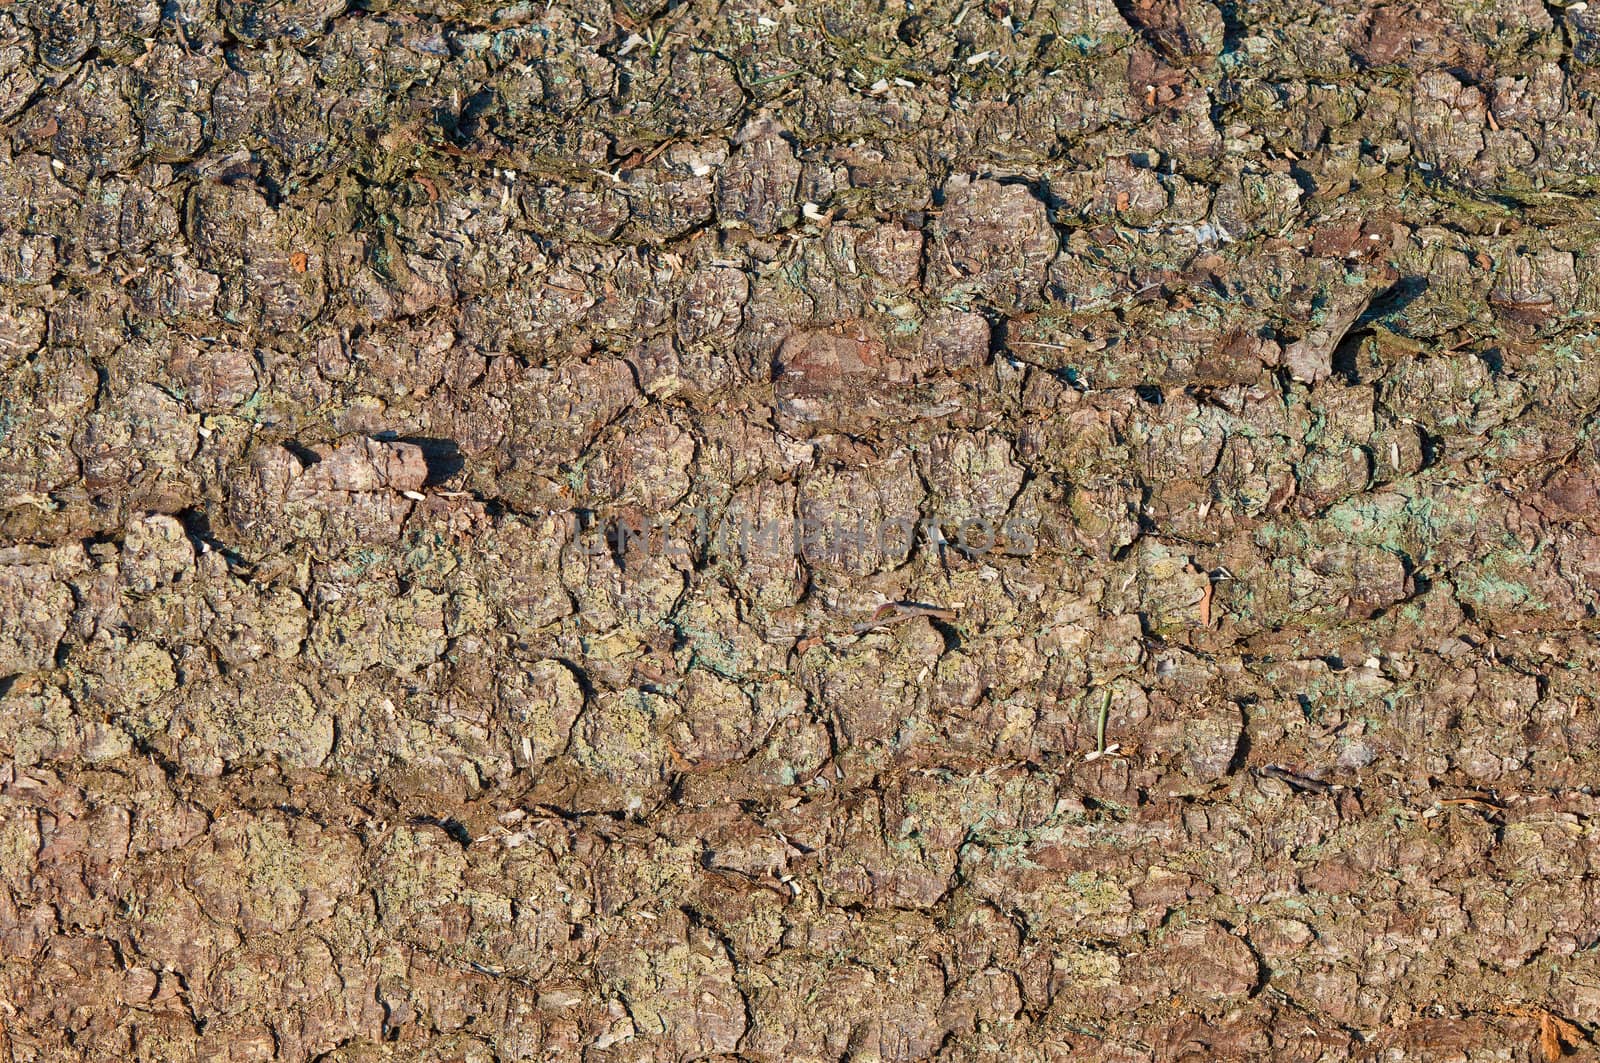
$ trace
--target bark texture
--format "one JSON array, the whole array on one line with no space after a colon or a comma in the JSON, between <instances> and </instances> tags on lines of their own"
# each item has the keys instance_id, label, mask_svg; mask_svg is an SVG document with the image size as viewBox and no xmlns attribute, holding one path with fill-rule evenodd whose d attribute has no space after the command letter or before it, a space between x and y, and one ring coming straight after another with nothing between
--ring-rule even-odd
<instances>
[{"instance_id":1,"label":"bark texture","mask_svg":"<svg viewBox=\"0 0 1600 1063\"><path fill-rule=\"evenodd\" d=\"M1515 0L1295 3L1284 0L725 0L0 0L0 1061L470 1061L1551 1060L1588 1053L1600 1019L1600 707L1592 674L1600 662L1600 258L1600 7Z\"/></svg>"}]
</instances>

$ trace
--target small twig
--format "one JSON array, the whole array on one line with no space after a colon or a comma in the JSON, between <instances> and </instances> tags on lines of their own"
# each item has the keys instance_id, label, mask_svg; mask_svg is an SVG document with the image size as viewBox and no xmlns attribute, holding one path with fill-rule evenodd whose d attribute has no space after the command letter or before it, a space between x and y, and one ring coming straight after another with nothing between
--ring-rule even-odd
<instances>
[{"instance_id":1,"label":"small twig","mask_svg":"<svg viewBox=\"0 0 1600 1063\"><path fill-rule=\"evenodd\" d=\"M1105 693L1098 719L1097 734L1097 754L1104 755L1106 748L1106 728L1108 723L1109 711L1112 701L1112 691L1108 688Z\"/></svg>"},{"instance_id":2,"label":"small twig","mask_svg":"<svg viewBox=\"0 0 1600 1063\"><path fill-rule=\"evenodd\" d=\"M1269 764L1256 769L1259 775L1281 781L1297 792L1328 793L1334 789L1334 785L1321 780L1299 774L1277 764Z\"/></svg>"},{"instance_id":3,"label":"small twig","mask_svg":"<svg viewBox=\"0 0 1600 1063\"><path fill-rule=\"evenodd\" d=\"M1112 699L1112 692L1108 687L1098 715L1097 728L1097 745L1094 751L1085 755L1084 759L1087 764L1103 757L1120 757L1124 755L1120 743L1113 743L1108 746L1106 742L1106 731Z\"/></svg>"},{"instance_id":4,"label":"small twig","mask_svg":"<svg viewBox=\"0 0 1600 1063\"><path fill-rule=\"evenodd\" d=\"M919 617L947 620L954 620L957 614L954 610L916 603L896 602L879 606L870 620L857 625L852 629L852 633L859 634L881 627Z\"/></svg>"}]
</instances>

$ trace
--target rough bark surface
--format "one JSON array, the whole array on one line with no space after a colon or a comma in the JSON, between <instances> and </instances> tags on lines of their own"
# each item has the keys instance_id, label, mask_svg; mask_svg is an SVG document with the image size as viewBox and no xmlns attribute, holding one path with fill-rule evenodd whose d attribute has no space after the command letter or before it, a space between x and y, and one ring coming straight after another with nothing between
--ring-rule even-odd
<instances>
[{"instance_id":1,"label":"rough bark surface","mask_svg":"<svg viewBox=\"0 0 1600 1063\"><path fill-rule=\"evenodd\" d=\"M0 0L0 1060L679 1061L1555 1059L1586 1054L1600 1022L1600 708L1592 675L1600 660L1600 258L1600 7L1557 3L1137 0L614 0Z\"/></svg>"}]
</instances>

